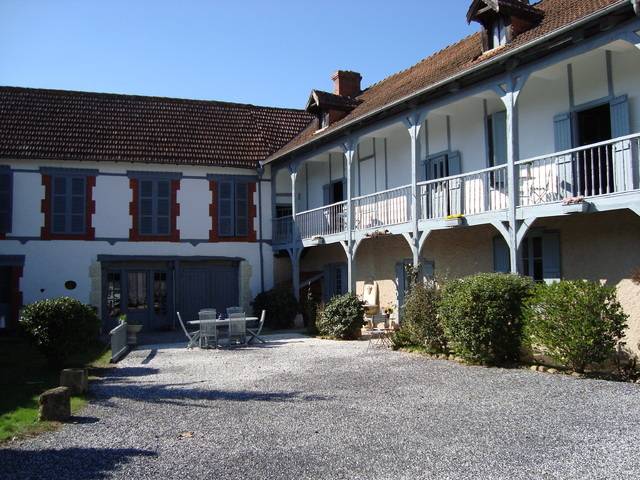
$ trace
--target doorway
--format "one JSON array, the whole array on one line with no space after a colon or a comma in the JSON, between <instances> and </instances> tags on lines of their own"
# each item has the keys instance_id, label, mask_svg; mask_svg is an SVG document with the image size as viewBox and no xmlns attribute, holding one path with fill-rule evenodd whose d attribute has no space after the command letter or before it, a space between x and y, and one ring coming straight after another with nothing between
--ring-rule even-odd
<instances>
[{"instance_id":1,"label":"doorway","mask_svg":"<svg viewBox=\"0 0 640 480\"><path fill-rule=\"evenodd\" d=\"M576 162L577 166L575 170L577 178L574 178L574 183L577 187L577 194L583 196L591 196L614 192L613 152L612 145L604 145L581 151L576 154ZM610 104L607 103L576 112L575 117L577 128L577 146L581 147L606 141L611 140L612 136Z\"/></svg>"}]
</instances>

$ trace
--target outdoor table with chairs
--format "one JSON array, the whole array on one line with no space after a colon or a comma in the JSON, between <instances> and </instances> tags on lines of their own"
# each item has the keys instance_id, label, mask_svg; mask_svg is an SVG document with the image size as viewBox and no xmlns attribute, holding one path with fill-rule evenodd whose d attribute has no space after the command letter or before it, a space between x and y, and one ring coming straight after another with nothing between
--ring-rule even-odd
<instances>
[{"instance_id":1,"label":"outdoor table with chairs","mask_svg":"<svg viewBox=\"0 0 640 480\"><path fill-rule=\"evenodd\" d=\"M200 310L198 319L187 321L188 325L198 325L200 330L192 331L188 330L178 311L177 316L183 330L189 341L187 348L198 346L202 348L218 348L222 344L219 340L226 340L226 346L232 346L236 345L245 346L255 341L266 343L264 339L260 337L266 314L263 309L260 317L246 316L241 307L228 307L226 319L214 309L204 309ZM255 324L257 322L257 328L247 328L247 324Z\"/></svg>"}]
</instances>

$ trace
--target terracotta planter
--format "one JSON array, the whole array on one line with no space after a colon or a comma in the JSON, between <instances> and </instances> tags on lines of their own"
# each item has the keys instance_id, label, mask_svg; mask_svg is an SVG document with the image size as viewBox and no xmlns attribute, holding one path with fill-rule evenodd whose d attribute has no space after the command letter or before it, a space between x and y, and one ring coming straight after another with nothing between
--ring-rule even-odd
<instances>
[{"instance_id":1,"label":"terracotta planter","mask_svg":"<svg viewBox=\"0 0 640 480\"><path fill-rule=\"evenodd\" d=\"M137 334L141 331L143 326L138 324L127 324L127 344L130 345L136 345L137 343Z\"/></svg>"}]
</instances>

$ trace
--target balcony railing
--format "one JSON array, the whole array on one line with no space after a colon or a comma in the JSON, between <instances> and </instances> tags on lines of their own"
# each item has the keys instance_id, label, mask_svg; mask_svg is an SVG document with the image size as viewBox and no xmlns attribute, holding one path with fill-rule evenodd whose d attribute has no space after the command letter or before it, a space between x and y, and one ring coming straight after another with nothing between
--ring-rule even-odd
<instances>
[{"instance_id":1,"label":"balcony railing","mask_svg":"<svg viewBox=\"0 0 640 480\"><path fill-rule=\"evenodd\" d=\"M503 165L478 171L418 183L419 218L424 220L439 219L452 215L470 215L507 209L509 205L508 196L507 167Z\"/></svg>"},{"instance_id":2,"label":"balcony railing","mask_svg":"<svg viewBox=\"0 0 640 480\"><path fill-rule=\"evenodd\" d=\"M410 221L411 217L410 208L411 188L409 185L355 198L352 201L354 215L353 222L354 229L359 230L369 229L400 224Z\"/></svg>"},{"instance_id":3,"label":"balcony railing","mask_svg":"<svg viewBox=\"0 0 640 480\"><path fill-rule=\"evenodd\" d=\"M293 239L293 217L290 215L285 217L274 218L272 221L272 232L273 242L277 244L290 243Z\"/></svg>"},{"instance_id":4,"label":"balcony railing","mask_svg":"<svg viewBox=\"0 0 640 480\"><path fill-rule=\"evenodd\" d=\"M573 197L593 197L628 191L634 188L634 177L638 164L638 152L640 148L640 133L608 141L516 162L517 174L519 181L519 206L528 206L561 201Z\"/></svg>"},{"instance_id":5,"label":"balcony railing","mask_svg":"<svg viewBox=\"0 0 640 480\"><path fill-rule=\"evenodd\" d=\"M306 211L296 215L296 222L302 239L310 239L317 236L324 236L341 233L346 230L347 220L347 214L346 201L342 201L334 204Z\"/></svg>"}]
</instances>

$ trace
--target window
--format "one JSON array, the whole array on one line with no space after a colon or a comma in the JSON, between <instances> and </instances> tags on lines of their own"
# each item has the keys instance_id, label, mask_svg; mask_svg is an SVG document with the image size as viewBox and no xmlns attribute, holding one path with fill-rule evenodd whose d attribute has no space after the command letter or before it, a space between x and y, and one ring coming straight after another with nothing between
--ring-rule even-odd
<instances>
[{"instance_id":1,"label":"window","mask_svg":"<svg viewBox=\"0 0 640 480\"><path fill-rule=\"evenodd\" d=\"M82 176L55 175L51 177L51 231L53 234L74 235L80 235L85 233L86 229L86 209L87 205L86 194L86 177Z\"/></svg>"},{"instance_id":2,"label":"window","mask_svg":"<svg viewBox=\"0 0 640 480\"><path fill-rule=\"evenodd\" d=\"M491 32L489 34L489 48L491 49L496 48L500 46L506 45L507 41L507 30L504 19L500 18L493 23L491 28Z\"/></svg>"},{"instance_id":3,"label":"window","mask_svg":"<svg viewBox=\"0 0 640 480\"><path fill-rule=\"evenodd\" d=\"M10 170L0 167L0 235L8 233L11 231L12 223L12 174Z\"/></svg>"},{"instance_id":4,"label":"window","mask_svg":"<svg viewBox=\"0 0 640 480\"><path fill-rule=\"evenodd\" d=\"M255 209L253 198L256 188L255 182L241 178L219 178L212 181L213 198L212 213L214 227L209 238L216 242L219 238L232 239L240 239L254 241L256 233L253 226L253 219L255 215Z\"/></svg>"},{"instance_id":5,"label":"window","mask_svg":"<svg viewBox=\"0 0 640 480\"><path fill-rule=\"evenodd\" d=\"M119 316L122 312L121 303L121 274L118 272L107 273L106 302L108 316L112 318Z\"/></svg>"},{"instance_id":6,"label":"window","mask_svg":"<svg viewBox=\"0 0 640 480\"><path fill-rule=\"evenodd\" d=\"M165 236L170 234L171 214L170 204L171 200L171 191L170 180L150 179L145 179L139 181L139 231L141 235L150 235Z\"/></svg>"},{"instance_id":7,"label":"window","mask_svg":"<svg viewBox=\"0 0 640 480\"><path fill-rule=\"evenodd\" d=\"M147 310L148 306L147 293L147 272L127 272L127 280L128 298L127 309L129 312L134 311Z\"/></svg>"},{"instance_id":8,"label":"window","mask_svg":"<svg viewBox=\"0 0 640 480\"><path fill-rule=\"evenodd\" d=\"M324 301L328 301L335 296L344 294L348 291L347 266L344 262L339 264L334 264L326 265L324 269L323 297Z\"/></svg>"},{"instance_id":9,"label":"window","mask_svg":"<svg viewBox=\"0 0 640 480\"><path fill-rule=\"evenodd\" d=\"M523 239L520 249L522 268L522 274L529 276L536 282L551 282L560 280L561 276L560 247L560 232L533 230ZM509 248L503 237L495 237L493 246L494 254L494 270L499 272L508 273L510 269Z\"/></svg>"},{"instance_id":10,"label":"window","mask_svg":"<svg viewBox=\"0 0 640 480\"><path fill-rule=\"evenodd\" d=\"M292 215L292 209L291 205L276 205L276 210L275 214L276 218L278 218L287 217Z\"/></svg>"},{"instance_id":11,"label":"window","mask_svg":"<svg viewBox=\"0 0 640 480\"><path fill-rule=\"evenodd\" d=\"M156 314L166 315L167 311L167 272L154 272L153 298L154 304L154 310Z\"/></svg>"},{"instance_id":12,"label":"window","mask_svg":"<svg viewBox=\"0 0 640 480\"><path fill-rule=\"evenodd\" d=\"M491 167L506 164L507 162L507 147L506 124L506 111L500 111L488 116L487 119L487 133L489 161L489 166Z\"/></svg>"}]
</instances>

